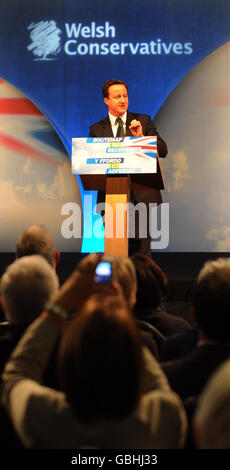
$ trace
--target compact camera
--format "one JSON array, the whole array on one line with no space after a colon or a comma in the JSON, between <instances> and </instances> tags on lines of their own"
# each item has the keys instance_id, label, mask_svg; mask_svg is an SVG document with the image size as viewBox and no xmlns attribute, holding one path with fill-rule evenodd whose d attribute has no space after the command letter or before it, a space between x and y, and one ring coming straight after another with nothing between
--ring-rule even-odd
<instances>
[{"instance_id":1,"label":"compact camera","mask_svg":"<svg viewBox=\"0 0 230 470\"><path fill-rule=\"evenodd\" d=\"M95 275L94 280L96 283L110 283L112 279L112 266L110 262L106 261L104 262L100 262L97 266L95 271Z\"/></svg>"}]
</instances>

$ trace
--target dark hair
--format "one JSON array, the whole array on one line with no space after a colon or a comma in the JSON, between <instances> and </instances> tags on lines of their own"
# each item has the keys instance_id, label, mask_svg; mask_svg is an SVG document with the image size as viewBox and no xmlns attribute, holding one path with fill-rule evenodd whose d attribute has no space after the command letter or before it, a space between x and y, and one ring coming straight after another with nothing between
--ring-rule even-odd
<instances>
[{"instance_id":1,"label":"dark hair","mask_svg":"<svg viewBox=\"0 0 230 470\"><path fill-rule=\"evenodd\" d=\"M104 84L102 88L102 93L104 98L108 98L109 92L109 87L112 87L110 86L118 84L120 85L124 85L127 90L128 88L128 87L126 83L124 81L116 79L108 79Z\"/></svg>"},{"instance_id":2,"label":"dark hair","mask_svg":"<svg viewBox=\"0 0 230 470\"><path fill-rule=\"evenodd\" d=\"M38 254L44 257L52 267L55 260L55 244L53 239L50 233L44 226L34 225L27 228L21 235L18 240L16 244L16 257L19 258L31 255Z\"/></svg>"},{"instance_id":3,"label":"dark hair","mask_svg":"<svg viewBox=\"0 0 230 470\"><path fill-rule=\"evenodd\" d=\"M135 408L140 395L142 360L142 350L138 332L134 317L128 309L126 302L121 296L93 295L86 303L81 311L76 314L65 330L59 347L58 374L62 390L64 391L76 417L86 423L94 422L100 419L107 419L118 420L127 417Z\"/></svg>"},{"instance_id":4,"label":"dark hair","mask_svg":"<svg viewBox=\"0 0 230 470\"><path fill-rule=\"evenodd\" d=\"M168 280L166 275L162 269L149 257L143 254L136 254L131 257L136 270L137 280L137 298L135 306L135 312L139 314L146 308L155 308L161 303L162 299L166 296L167 290L167 284Z\"/></svg>"},{"instance_id":5,"label":"dark hair","mask_svg":"<svg viewBox=\"0 0 230 470\"><path fill-rule=\"evenodd\" d=\"M203 333L210 339L217 341L230 341L230 259L223 259L219 259L214 261L208 261L204 266L200 272L194 289L192 303L193 303L195 318Z\"/></svg>"}]
</instances>

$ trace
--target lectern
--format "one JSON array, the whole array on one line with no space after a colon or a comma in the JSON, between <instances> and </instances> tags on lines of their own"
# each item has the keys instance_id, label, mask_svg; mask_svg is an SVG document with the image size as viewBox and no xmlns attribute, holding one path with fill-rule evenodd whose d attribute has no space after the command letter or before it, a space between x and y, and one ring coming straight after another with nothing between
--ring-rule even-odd
<instances>
[{"instance_id":1,"label":"lectern","mask_svg":"<svg viewBox=\"0 0 230 470\"><path fill-rule=\"evenodd\" d=\"M131 190L136 191L160 190L165 188L165 185L159 159L156 148L156 137L149 137L141 139L145 142L133 141L133 138L126 138L122 141L129 139L129 145L124 148L133 148L135 143L135 157L138 155L143 172L147 169L148 173L140 172L133 173L134 170L130 168L130 172L119 174L119 170L111 174L107 172L102 174L93 174L89 164L88 167L88 174L83 174L80 168L73 172L80 174L83 186L85 190L96 190L105 191L105 255L121 255L128 256L128 221L127 204L130 200L130 194ZM151 154L153 147L152 140L155 139L155 165L152 167L155 172L150 173L146 163L142 158L149 159L154 158ZM123 152L116 152L116 158L107 155L107 159L119 160L117 154L124 156ZM95 157L90 159L88 156L83 166L85 169L86 161L97 160ZM102 163L105 157L100 156ZM146 140L152 144L147 145ZM78 157L84 154L79 153ZM114 170L117 170L116 164ZM124 158L119 159L124 161ZM129 151L129 158L131 156ZM127 168L127 161L125 163Z\"/></svg>"}]
</instances>

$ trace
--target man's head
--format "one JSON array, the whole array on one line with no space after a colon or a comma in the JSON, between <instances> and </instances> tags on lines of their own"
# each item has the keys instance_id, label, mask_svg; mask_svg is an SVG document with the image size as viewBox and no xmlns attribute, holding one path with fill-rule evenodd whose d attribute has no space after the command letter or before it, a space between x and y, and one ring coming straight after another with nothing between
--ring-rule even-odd
<instances>
[{"instance_id":1,"label":"man's head","mask_svg":"<svg viewBox=\"0 0 230 470\"><path fill-rule=\"evenodd\" d=\"M129 105L128 99L127 84L120 80L115 79L107 80L103 86L102 90L104 101L107 107L109 112L114 116L118 117L122 117L128 109L128 103Z\"/></svg>"},{"instance_id":2,"label":"man's head","mask_svg":"<svg viewBox=\"0 0 230 470\"><path fill-rule=\"evenodd\" d=\"M38 254L44 257L54 269L60 258L60 254L58 250L56 250L54 241L50 233L47 229L42 226L36 225L31 225L22 233L18 240L16 244L16 257L18 258L35 254Z\"/></svg>"},{"instance_id":3,"label":"man's head","mask_svg":"<svg viewBox=\"0 0 230 470\"><path fill-rule=\"evenodd\" d=\"M168 280L166 275L162 269L148 256L142 253L136 253L131 258L136 270L137 280L137 296L135 308L139 316L142 312L144 314L146 308L157 308L165 297L167 293L167 286Z\"/></svg>"},{"instance_id":4,"label":"man's head","mask_svg":"<svg viewBox=\"0 0 230 470\"><path fill-rule=\"evenodd\" d=\"M198 276L193 297L193 307L195 320L199 326L204 336L209 339L217 341L230 341L230 258L219 258L219 259L205 263Z\"/></svg>"},{"instance_id":5,"label":"man's head","mask_svg":"<svg viewBox=\"0 0 230 470\"><path fill-rule=\"evenodd\" d=\"M6 270L1 279L1 289L2 301L6 318L11 323L20 323L33 321L41 312L46 304L56 293L59 287L59 282L56 274L54 270L46 260L41 256L35 254L30 256L25 256L13 262Z\"/></svg>"}]
</instances>

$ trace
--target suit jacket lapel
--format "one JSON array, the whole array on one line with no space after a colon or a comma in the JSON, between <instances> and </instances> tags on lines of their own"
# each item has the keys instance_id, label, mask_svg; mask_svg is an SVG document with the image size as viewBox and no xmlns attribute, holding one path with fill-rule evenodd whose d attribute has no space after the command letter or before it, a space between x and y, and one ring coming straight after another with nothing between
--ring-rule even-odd
<instances>
[{"instance_id":1,"label":"suit jacket lapel","mask_svg":"<svg viewBox=\"0 0 230 470\"><path fill-rule=\"evenodd\" d=\"M126 136L132 136L132 134L129 128L131 122L133 118L133 117L132 113L127 112L126 128Z\"/></svg>"},{"instance_id":2,"label":"suit jacket lapel","mask_svg":"<svg viewBox=\"0 0 230 470\"><path fill-rule=\"evenodd\" d=\"M102 128L103 136L106 137L113 137L112 127L111 126L110 121L108 116L107 118L105 118L102 124Z\"/></svg>"},{"instance_id":3,"label":"suit jacket lapel","mask_svg":"<svg viewBox=\"0 0 230 470\"><path fill-rule=\"evenodd\" d=\"M102 128L102 132L104 137L113 137L112 127L111 126L109 117L106 117L101 124ZM133 119L135 118L132 113L127 112L126 131L126 136L132 136L129 126L132 120Z\"/></svg>"}]
</instances>

